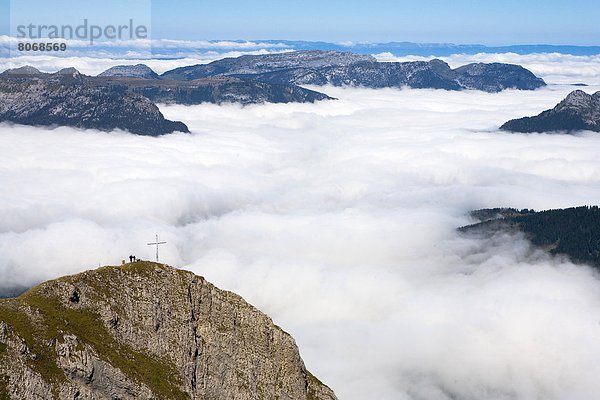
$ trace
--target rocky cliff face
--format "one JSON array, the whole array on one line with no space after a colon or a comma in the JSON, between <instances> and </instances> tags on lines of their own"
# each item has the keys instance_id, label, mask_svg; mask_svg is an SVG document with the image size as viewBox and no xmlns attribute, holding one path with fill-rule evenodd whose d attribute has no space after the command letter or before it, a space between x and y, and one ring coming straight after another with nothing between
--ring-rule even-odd
<instances>
[{"instance_id":1,"label":"rocky cliff face","mask_svg":"<svg viewBox=\"0 0 600 400\"><path fill-rule=\"evenodd\" d=\"M96 81L82 75L73 68L64 69L54 74L43 74L31 68L22 68L18 70L7 71L0 76L0 123L4 121L28 125L53 126L69 126L79 128L109 131L118 128L137 134L155 136L176 131L188 132L187 126L181 122L166 120L156 105L145 97L132 92L124 85L98 85Z\"/></svg>"},{"instance_id":2,"label":"rocky cliff face","mask_svg":"<svg viewBox=\"0 0 600 400\"><path fill-rule=\"evenodd\" d=\"M533 132L571 132L585 130L600 132L600 91L592 95L588 94L581 90L575 90L568 95L565 99L552 109L543 112L536 116L516 119L509 121L502 125L500 129L508 131L528 133Z\"/></svg>"},{"instance_id":3,"label":"rocky cliff face","mask_svg":"<svg viewBox=\"0 0 600 400\"><path fill-rule=\"evenodd\" d=\"M233 293L220 290L192 273L150 262L139 262L117 267L107 267L41 284L15 299L0 300L0 398L17 399L244 399L336 400L335 394L306 369L292 337L272 323L271 319Z\"/></svg>"}]
</instances>

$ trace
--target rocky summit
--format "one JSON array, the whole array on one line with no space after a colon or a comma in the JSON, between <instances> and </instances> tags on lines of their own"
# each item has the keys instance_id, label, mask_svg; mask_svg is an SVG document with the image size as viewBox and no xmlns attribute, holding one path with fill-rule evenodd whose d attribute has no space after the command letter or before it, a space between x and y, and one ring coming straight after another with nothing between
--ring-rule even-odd
<instances>
[{"instance_id":1,"label":"rocky summit","mask_svg":"<svg viewBox=\"0 0 600 400\"><path fill-rule=\"evenodd\" d=\"M306 369L293 338L273 323L269 317L247 303L238 295L219 289L193 273L150 262L136 262L116 267L106 267L46 282L13 299L0 299L0 399L202 399L206 400L245 399L336 400L335 394Z\"/></svg>"},{"instance_id":2,"label":"rocky summit","mask_svg":"<svg viewBox=\"0 0 600 400\"><path fill-rule=\"evenodd\" d=\"M591 131L600 132L600 90L592 95L580 90L575 90L569 94L566 98L553 108L545 111L536 116L516 119L507 122L500 127L501 130L526 133L537 132L564 132L569 133L586 130Z\"/></svg>"},{"instance_id":3,"label":"rocky summit","mask_svg":"<svg viewBox=\"0 0 600 400\"><path fill-rule=\"evenodd\" d=\"M111 77L127 77L147 79L157 79L159 78L158 74L145 64L139 64L135 65L124 65L112 67L105 71L98 76Z\"/></svg>"}]
</instances>

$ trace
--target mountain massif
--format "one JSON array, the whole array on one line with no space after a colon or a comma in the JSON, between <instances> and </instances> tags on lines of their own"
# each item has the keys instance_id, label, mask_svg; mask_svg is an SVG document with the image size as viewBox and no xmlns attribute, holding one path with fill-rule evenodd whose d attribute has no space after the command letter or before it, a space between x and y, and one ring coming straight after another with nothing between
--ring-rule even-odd
<instances>
[{"instance_id":1,"label":"mountain massif","mask_svg":"<svg viewBox=\"0 0 600 400\"><path fill-rule=\"evenodd\" d=\"M600 269L600 209L596 206L583 206L573 208L549 210L537 212L533 210L519 210L508 208L487 209L474 211L470 215L480 222L458 229L464 233L488 236L501 232L522 232L533 244L553 254L567 255L574 262L587 264Z\"/></svg>"},{"instance_id":2,"label":"mountain massif","mask_svg":"<svg viewBox=\"0 0 600 400\"><path fill-rule=\"evenodd\" d=\"M35 399L142 399L265 400L269 399L312 400L336 400L335 394L306 369L293 338L273 323L271 319L236 295L219 289L193 273L150 262L135 262L116 267L106 267L47 282L33 288L17 298L0 300L0 398L20 400Z\"/></svg>"},{"instance_id":3,"label":"mountain massif","mask_svg":"<svg viewBox=\"0 0 600 400\"><path fill-rule=\"evenodd\" d=\"M531 90L544 86L545 82L523 67L516 65L496 63L487 64L481 63L466 65L452 70L447 63L437 59L426 62L421 61L409 62L379 62L372 56L332 51L305 51L255 56L249 55L236 58L228 58L210 63L178 68L164 73L161 77L166 79L187 80L219 76L234 76L274 84L357 86L372 88L397 87L430 88L452 90L472 89L490 92L498 92L508 88Z\"/></svg>"},{"instance_id":4,"label":"mountain massif","mask_svg":"<svg viewBox=\"0 0 600 400\"><path fill-rule=\"evenodd\" d=\"M124 85L99 85L97 81L84 76L72 68L62 70L52 74L45 74L32 67L24 67L14 70L8 70L0 75L0 122L8 122L26 125L49 126L67 126L86 129L96 129L106 131L121 129L137 134L155 136L176 131L190 132L184 123L166 120L156 105L146 97L131 91Z\"/></svg>"},{"instance_id":5,"label":"mountain massif","mask_svg":"<svg viewBox=\"0 0 600 400\"><path fill-rule=\"evenodd\" d=\"M541 132L565 132L569 133L584 130L600 132L600 91L593 94L588 94L581 90L575 90L557 105L552 109L544 111L537 116L514 119L503 124L500 128L501 130L524 133Z\"/></svg>"},{"instance_id":6,"label":"mountain massif","mask_svg":"<svg viewBox=\"0 0 600 400\"><path fill-rule=\"evenodd\" d=\"M223 59L211 63L178 68L159 75L144 64L115 66L94 77L83 75L73 68L68 68L55 73L43 73L29 66L8 70L0 75L0 122L48 126L67 126L105 130L121 129L137 134L154 136L178 131L189 132L183 122L167 121L154 103L172 104L231 103L249 104L266 103L314 102L333 99L325 94L305 88L300 85L361 86L371 88L404 87L455 90L468 89L495 92L510 88L532 90L545 85L544 81L520 66L507 64L470 64L454 69L444 62L436 59L426 62L378 62L373 56L333 51L302 51Z\"/></svg>"}]
</instances>

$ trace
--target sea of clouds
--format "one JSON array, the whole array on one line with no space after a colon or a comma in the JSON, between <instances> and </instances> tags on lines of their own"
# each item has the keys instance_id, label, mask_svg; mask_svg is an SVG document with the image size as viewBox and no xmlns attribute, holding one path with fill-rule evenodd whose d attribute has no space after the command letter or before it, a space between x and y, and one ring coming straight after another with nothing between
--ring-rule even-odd
<instances>
[{"instance_id":1,"label":"sea of clouds","mask_svg":"<svg viewBox=\"0 0 600 400\"><path fill-rule=\"evenodd\" d=\"M0 124L0 289L21 286L107 264L117 264L131 253L148 260L154 258L154 249L146 245L157 234L168 243L161 248L161 261L193 271L225 289L235 291L265 312L295 337L309 370L333 388L341 399L588 399L600 397L600 279L593 270L535 250L520 235L502 235L490 240L460 236L454 228L470 223L469 210L503 206L540 209L596 204L600 196L600 135L586 132L577 135L511 134L496 130L507 119L536 114L555 105L573 89L567 82L597 84L583 67L580 73L550 55L547 61L538 60L551 86L532 92L510 90L495 94L472 91L316 88L340 100L308 104L160 106L167 118L185 121L193 134L175 134L157 138L63 128L49 129Z\"/></svg>"}]
</instances>

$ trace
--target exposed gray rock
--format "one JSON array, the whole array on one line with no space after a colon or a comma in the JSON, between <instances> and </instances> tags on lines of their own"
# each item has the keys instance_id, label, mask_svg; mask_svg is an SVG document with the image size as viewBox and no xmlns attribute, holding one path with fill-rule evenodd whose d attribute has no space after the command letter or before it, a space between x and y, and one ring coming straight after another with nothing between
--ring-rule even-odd
<instances>
[{"instance_id":1,"label":"exposed gray rock","mask_svg":"<svg viewBox=\"0 0 600 400\"><path fill-rule=\"evenodd\" d=\"M542 80L520 66L504 64L475 64L453 70L443 61L435 59L428 62L405 62L401 63L393 62L389 63L367 62L356 63L349 66L338 66L322 68L317 70L302 68L278 71L257 75L255 79L272 83L285 83L322 85L327 84L338 86L348 85L373 88L396 87L429 88L452 90L472 89L490 92L497 92L510 88L530 90L546 85Z\"/></svg>"},{"instance_id":2,"label":"exposed gray rock","mask_svg":"<svg viewBox=\"0 0 600 400\"><path fill-rule=\"evenodd\" d=\"M273 84L314 85L322 85L329 84L337 86L347 85L373 88L396 87L431 88L451 90L471 89L495 92L510 88L525 90L532 90L545 85L544 81L521 66L497 63L487 64L471 64L452 70L447 63L436 59L426 62L377 62L373 57L332 51L301 51L280 54L261 56L244 56L239 58L219 60L209 64L184 67L165 72L162 77L166 79L187 80L202 78L224 76L236 76L248 80L254 80Z\"/></svg>"},{"instance_id":3,"label":"exposed gray rock","mask_svg":"<svg viewBox=\"0 0 600 400\"><path fill-rule=\"evenodd\" d=\"M43 75L43 73L36 68L32 66L22 66L24 67L15 68L6 70L0 74L0 76L19 75Z\"/></svg>"},{"instance_id":4,"label":"exposed gray rock","mask_svg":"<svg viewBox=\"0 0 600 400\"><path fill-rule=\"evenodd\" d=\"M235 294L218 289L199 276L156 263L138 262L118 267L107 267L44 283L15 299L0 300L0 398L21 399L57 398L62 399L185 399L219 400L224 399L255 400L261 399L321 400L336 400L335 394L306 369L293 338L274 324L271 319Z\"/></svg>"},{"instance_id":5,"label":"exposed gray rock","mask_svg":"<svg viewBox=\"0 0 600 400\"><path fill-rule=\"evenodd\" d=\"M135 65L123 65L112 67L98 75L102 77L126 77L148 79L159 79L159 75L155 73L152 69L144 64L139 64Z\"/></svg>"},{"instance_id":6,"label":"exposed gray rock","mask_svg":"<svg viewBox=\"0 0 600 400\"><path fill-rule=\"evenodd\" d=\"M60 70L55 73L57 75L62 75L69 76L75 78L77 78L81 76L81 74L76 68L72 67L67 67L69 68L64 68Z\"/></svg>"},{"instance_id":7,"label":"exposed gray rock","mask_svg":"<svg viewBox=\"0 0 600 400\"><path fill-rule=\"evenodd\" d=\"M135 134L155 136L177 131L188 132L188 128L181 122L167 121L154 103L198 104L207 102L219 104L227 102L246 104L269 102L275 103L308 102L330 99L327 95L291 84L274 84L232 77L205 78L192 81L180 81L169 79L161 79L145 65L140 64L135 66L123 66L111 68L97 77L84 76L74 68L66 68L52 74L42 73L31 66L8 70L0 74L0 122L9 122L28 125L51 126L68 126L104 130L123 129Z\"/></svg>"},{"instance_id":8,"label":"exposed gray rock","mask_svg":"<svg viewBox=\"0 0 600 400\"><path fill-rule=\"evenodd\" d=\"M544 111L537 116L514 119L503 124L500 129L507 131L528 133L533 132L564 132L568 133L585 130L600 132L600 90L592 95L588 94L581 90L576 90L572 92L562 101L552 109Z\"/></svg>"},{"instance_id":9,"label":"exposed gray rock","mask_svg":"<svg viewBox=\"0 0 600 400\"><path fill-rule=\"evenodd\" d=\"M518 65L499 63L475 63L456 68L453 72L457 74L456 78L460 85L466 88L480 90L488 92L497 92L511 88L523 90L533 90L546 85L541 78L536 77L532 72Z\"/></svg>"},{"instance_id":10,"label":"exposed gray rock","mask_svg":"<svg viewBox=\"0 0 600 400\"><path fill-rule=\"evenodd\" d=\"M80 74L76 69L68 68L53 74L37 75L7 74L0 77L0 122L9 122L27 125L52 126L67 126L108 131L115 129L123 129L135 134L155 136L176 131L189 132L184 123L166 120L156 105L146 98L130 91L124 85L109 85L101 86Z\"/></svg>"},{"instance_id":11,"label":"exposed gray rock","mask_svg":"<svg viewBox=\"0 0 600 400\"><path fill-rule=\"evenodd\" d=\"M188 80L217 76L258 74L296 68L317 69L334 66L347 66L358 62L375 61L374 57L367 55L361 55L348 52L326 51L318 51L305 51L263 55L247 55L234 58L227 58L210 63L178 68L164 73L160 76L165 79Z\"/></svg>"},{"instance_id":12,"label":"exposed gray rock","mask_svg":"<svg viewBox=\"0 0 600 400\"><path fill-rule=\"evenodd\" d=\"M297 84L304 84L321 85L330 84L336 86L359 86L371 88L402 87L425 88L434 88L452 90L458 90L462 88L453 75L451 70L447 64L439 60L427 62L393 63L363 62L357 63L348 66L335 66L327 67L316 70L301 68L279 71L257 75L254 79L280 84L287 81Z\"/></svg>"}]
</instances>

